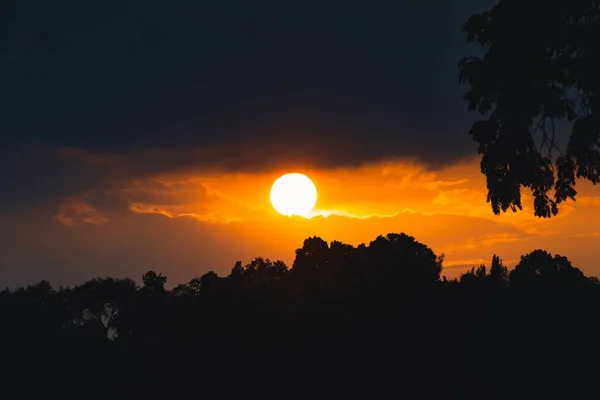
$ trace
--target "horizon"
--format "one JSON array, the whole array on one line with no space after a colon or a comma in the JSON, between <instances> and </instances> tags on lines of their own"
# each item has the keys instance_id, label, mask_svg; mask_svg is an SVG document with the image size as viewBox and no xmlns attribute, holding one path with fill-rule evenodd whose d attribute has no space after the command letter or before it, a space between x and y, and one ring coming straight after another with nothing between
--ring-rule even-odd
<instances>
[{"instance_id":1,"label":"horizon","mask_svg":"<svg viewBox=\"0 0 600 400\"><path fill-rule=\"evenodd\" d=\"M219 213L219 207L231 212L227 204L216 203L216 211L206 210L206 214L195 214L193 209L182 209L176 204L159 208L135 202L127 203L120 213L105 216L88 201L74 197L73 203L47 217L46 228L51 229L59 228L60 236L53 234L53 240L68 243L74 247L93 249L94 270L79 269L76 261L62 280L42 273L25 277L12 287L32 284L44 278L55 286L71 286L102 275L138 280L143 273L153 270L168 277L167 286L171 287L213 270L220 276L226 276L238 260L244 264L257 257L282 260L291 268L296 250L305 238L317 236L329 243L335 240L355 246L367 244L378 236L390 233L405 233L431 248L438 255L445 254L442 274L453 279L481 264L489 265L492 255L497 254L510 269L519 261L521 255L539 249L566 256L587 275L596 277L595 249L591 247L587 254L576 250L593 244L595 236L590 235L588 241L577 228L588 223L589 209L595 210L594 198L582 191L577 202L566 203L562 213L551 219L536 218L525 197L524 211L493 215L488 204L473 196L467 203L462 196L452 198L451 193L485 193L469 186L483 180L473 163L475 157L443 174L421 169L413 163L403 164L382 163L367 167L362 177L372 182L374 168L386 179L392 176L404 181L397 190L407 192L416 187L427 187L423 190L433 202L425 203L423 196L415 196L407 207L400 210L394 197L374 202L369 198L340 207L347 211L341 214L336 199L345 199L349 189L361 192L363 185L354 169L345 174L355 174L353 186L341 185L341 193L336 193L332 184L328 190L319 191L321 183L336 177L343 182L351 180L339 171L311 175L320 194L312 218L279 215L268 202L268 190L274 181L272 172L255 177L264 184L264 190L256 192L248 174L234 175L222 182L233 192L239 190L234 181L254 193L260 208L239 208L230 214ZM125 271L117 253L130 245L127 241L140 225L145 228L134 243L138 249L151 248ZM117 224L118 235L111 234L112 241L92 244L86 241L99 239L111 224ZM52 254L60 260L65 251L48 246L44 257L51 260ZM174 238L162 235L175 225L182 234ZM446 180L445 176L457 177L456 169L468 174L457 180ZM570 230L578 247L574 247L562 230ZM432 192L431 187L459 187L450 191ZM210 244L201 246L210 233L219 233ZM196 191L195 180L178 180ZM80 253L81 265L85 266L89 253ZM364 205L374 206L383 212L377 214ZM140 184L140 194L149 191ZM165 253L167 258L157 259L157 255ZM24 230L24 234L31 239L31 232ZM202 230L206 225L212 227L211 231Z\"/></svg>"}]
</instances>

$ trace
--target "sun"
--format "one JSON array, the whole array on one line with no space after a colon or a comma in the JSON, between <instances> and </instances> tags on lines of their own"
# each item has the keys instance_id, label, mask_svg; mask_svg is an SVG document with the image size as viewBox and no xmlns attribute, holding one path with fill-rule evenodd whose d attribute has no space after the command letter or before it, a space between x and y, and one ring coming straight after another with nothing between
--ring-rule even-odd
<instances>
[{"instance_id":1,"label":"sun","mask_svg":"<svg viewBox=\"0 0 600 400\"><path fill-rule=\"evenodd\" d=\"M298 173L289 173L281 176L273 183L270 194L270 198L273 208L282 215L290 216L294 215L308 217L316 203L317 199L317 190L312 180L305 175Z\"/></svg>"}]
</instances>

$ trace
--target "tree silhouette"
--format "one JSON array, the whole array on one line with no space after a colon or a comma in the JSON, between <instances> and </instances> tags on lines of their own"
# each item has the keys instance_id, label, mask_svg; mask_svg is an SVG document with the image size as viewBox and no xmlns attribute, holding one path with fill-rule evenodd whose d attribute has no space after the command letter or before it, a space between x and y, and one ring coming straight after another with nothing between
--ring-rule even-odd
<instances>
[{"instance_id":1,"label":"tree silhouette","mask_svg":"<svg viewBox=\"0 0 600 400\"><path fill-rule=\"evenodd\" d=\"M67 366L55 370L72 381L95 379L110 370L110 391L118 392L117 381L130 383L136 393L155 394L155 385L138 385L150 376L161 382L180 382L185 372L211 379L236 365L235 386L247 391L251 384L238 386L243 378L257 383L252 371L257 360L271 363L276 371L268 370L271 384L281 383L277 374L298 375L311 360L315 371L330 380L332 370L348 379L371 383L371 377L398 373L380 362L381 355L422 372L418 388L431 381L431 364L444 369L445 385L436 385L441 393L453 397L449 388L460 386L460 398L470 398L470 391L479 397L482 389L498 386L515 393L520 385L489 372L508 359L527 364L520 373L530 378L530 369L541 370L553 360L560 364L579 365L576 361L595 359L600 353L593 345L600 331L597 314L600 299L599 279L586 276L565 257L537 250L523 256L511 273L496 254L489 265L481 265L455 279L439 279L443 261L429 247L406 234L391 233L355 247L335 240L329 243L318 237L307 238L296 252L294 267L289 270L285 263L258 256L245 265L238 260L227 277L210 271L170 290L165 287L167 277L152 271L143 275L141 287L129 279L96 278L74 287L55 290L46 280L20 289L0 291L1 340L5 345L3 363L18 371L7 355L14 349L28 377L37 369L52 373L48 360L61 358ZM336 386L336 393L354 392L354 383ZM460 380L465 372L478 379ZM561 354L573 355L571 360L561 360Z\"/></svg>"},{"instance_id":2,"label":"tree silhouette","mask_svg":"<svg viewBox=\"0 0 600 400\"><path fill-rule=\"evenodd\" d=\"M101 337L106 338L115 337L119 335L118 326L123 313L133 304L136 291L136 284L132 280L126 279L102 278L96 278L76 287L72 291L71 296L72 300L70 304L73 308L73 318L72 323L85 328L91 333L97 332Z\"/></svg>"},{"instance_id":3,"label":"tree silhouette","mask_svg":"<svg viewBox=\"0 0 600 400\"><path fill-rule=\"evenodd\" d=\"M489 274L485 264L480 265L476 270L474 266L470 271L460 275L459 282L467 287L489 289L503 289L507 287L509 283L509 277L508 268L503 264L501 259L495 253L492 258Z\"/></svg>"},{"instance_id":4,"label":"tree silhouette","mask_svg":"<svg viewBox=\"0 0 600 400\"><path fill-rule=\"evenodd\" d=\"M503 288L508 287L509 279L509 274L508 269L503 263L499 256L498 257L495 253L492 258L490 269L489 279L491 283L492 287Z\"/></svg>"},{"instance_id":5,"label":"tree silhouette","mask_svg":"<svg viewBox=\"0 0 600 400\"><path fill-rule=\"evenodd\" d=\"M302 248L295 250L296 256L293 266L294 270L298 272L314 272L320 269L328 268L328 253L329 247L327 242L318 237L314 236L315 237L307 238L304 242Z\"/></svg>"},{"instance_id":6,"label":"tree silhouette","mask_svg":"<svg viewBox=\"0 0 600 400\"><path fill-rule=\"evenodd\" d=\"M244 272L244 269L241 261L237 261L232 269L232 270L229 277L231 280L235 280L239 279L243 276Z\"/></svg>"},{"instance_id":7,"label":"tree silhouette","mask_svg":"<svg viewBox=\"0 0 600 400\"><path fill-rule=\"evenodd\" d=\"M143 286L144 289L155 293L160 293L165 291L165 285L167 281L167 278L161 274L157 274L153 271L149 271L142 276Z\"/></svg>"},{"instance_id":8,"label":"tree silhouette","mask_svg":"<svg viewBox=\"0 0 600 400\"><path fill-rule=\"evenodd\" d=\"M588 280L580 270L572 266L570 261L565 257L557 254L554 257L546 251L538 249L528 254L521 256L520 262L516 266L514 270L510 272L510 282L511 286L519 287L534 288L544 287L548 288L563 287L570 287L579 286L588 282Z\"/></svg>"},{"instance_id":9,"label":"tree silhouette","mask_svg":"<svg viewBox=\"0 0 600 400\"><path fill-rule=\"evenodd\" d=\"M200 277L200 293L214 293L218 289L222 279L213 271L209 271Z\"/></svg>"},{"instance_id":10,"label":"tree silhouette","mask_svg":"<svg viewBox=\"0 0 600 400\"><path fill-rule=\"evenodd\" d=\"M323 278L328 280L328 286L337 290L351 290L357 287L363 279L364 266L359 258L360 250L348 244L343 243L339 241L332 241L329 248L328 263L329 265L327 277Z\"/></svg>"},{"instance_id":11,"label":"tree silhouette","mask_svg":"<svg viewBox=\"0 0 600 400\"><path fill-rule=\"evenodd\" d=\"M279 260L275 261L271 261L270 259L264 259L261 257L257 257L244 267L243 271L243 275L253 282L255 284L259 286L264 286L283 279L288 270L287 266L284 262Z\"/></svg>"},{"instance_id":12,"label":"tree silhouette","mask_svg":"<svg viewBox=\"0 0 600 400\"><path fill-rule=\"evenodd\" d=\"M171 293L177 296L195 296L200 295L201 291L201 287L202 285L200 277L193 277L188 283L175 286L171 291Z\"/></svg>"},{"instance_id":13,"label":"tree silhouette","mask_svg":"<svg viewBox=\"0 0 600 400\"><path fill-rule=\"evenodd\" d=\"M463 285L471 287L487 287L487 280L488 276L486 272L486 266L482 264L476 270L474 266L470 271L460 275L459 282Z\"/></svg>"},{"instance_id":14,"label":"tree silhouette","mask_svg":"<svg viewBox=\"0 0 600 400\"><path fill-rule=\"evenodd\" d=\"M391 233L385 236L379 236L369 244L367 251L369 261L374 275L386 286L394 286L396 291L410 290L430 285L439 280L442 268L443 256L437 257L429 247L415 240L415 238L404 233L400 234Z\"/></svg>"},{"instance_id":15,"label":"tree silhouette","mask_svg":"<svg viewBox=\"0 0 600 400\"><path fill-rule=\"evenodd\" d=\"M478 144L478 152L482 155L481 170L487 179L488 197L494 213L522 209L521 186L530 188L533 194L535 215L539 217L550 217L558 213L558 204L568 199L575 200L576 192L575 188L576 178L586 179L595 184L600 182L600 102L598 96L600 85L600 41L600 6L597 0L579 0L564 2L550 2L539 0L523 2L501 0L498 5L483 13L470 17L464 28L469 40L479 43L486 51L484 57L467 57L460 61L460 80L471 86L465 95L470 111L476 111L487 118L473 123L470 134ZM567 146L560 146L556 124L560 119L571 122L572 129Z\"/></svg>"},{"instance_id":16,"label":"tree silhouette","mask_svg":"<svg viewBox=\"0 0 600 400\"><path fill-rule=\"evenodd\" d=\"M328 243L319 237L314 236L303 241L303 246L295 251L296 256L293 263L292 272L295 281L297 285L301 290L314 291L320 290L324 284L321 279L322 273L329 267L329 247Z\"/></svg>"}]
</instances>

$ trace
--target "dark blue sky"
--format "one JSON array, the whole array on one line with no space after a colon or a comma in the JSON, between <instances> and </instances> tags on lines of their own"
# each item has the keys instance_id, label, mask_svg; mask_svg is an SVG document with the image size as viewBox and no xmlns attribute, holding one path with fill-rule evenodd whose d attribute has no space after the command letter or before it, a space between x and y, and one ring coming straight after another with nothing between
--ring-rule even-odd
<instances>
[{"instance_id":1,"label":"dark blue sky","mask_svg":"<svg viewBox=\"0 0 600 400\"><path fill-rule=\"evenodd\" d=\"M149 171L193 166L197 162L218 164L226 157L235 168L264 168L280 162L304 160L322 166L358 164L388 157L414 157L433 165L445 164L474 152L475 147L467 133L473 117L467 113L458 81L457 60L477 50L468 46L461 29L469 15L483 11L496 2L489 0L448 0L341 2L265 2L234 1L202 6L206 2L186 0L156 1L111 0L102 2L13 0L3 17L1 35L0 89L1 175L6 186L1 203L5 206L62 195L106 178L101 172L85 170L55 156L55 148L74 147L97 153L130 154L145 148L165 149L165 160L155 160ZM203 161L177 154L192 149L215 149Z\"/></svg>"}]
</instances>

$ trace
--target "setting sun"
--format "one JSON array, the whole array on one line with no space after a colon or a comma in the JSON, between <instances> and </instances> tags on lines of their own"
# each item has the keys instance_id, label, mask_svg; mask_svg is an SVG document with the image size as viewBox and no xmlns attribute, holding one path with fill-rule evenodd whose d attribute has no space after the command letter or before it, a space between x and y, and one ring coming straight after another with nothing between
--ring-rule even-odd
<instances>
[{"instance_id":1,"label":"setting sun","mask_svg":"<svg viewBox=\"0 0 600 400\"><path fill-rule=\"evenodd\" d=\"M307 217L312 210L316 203L317 197L317 190L312 180L305 175L298 173L288 173L278 178L272 186L270 194L270 199L274 209L282 215L290 216L294 215Z\"/></svg>"}]
</instances>

